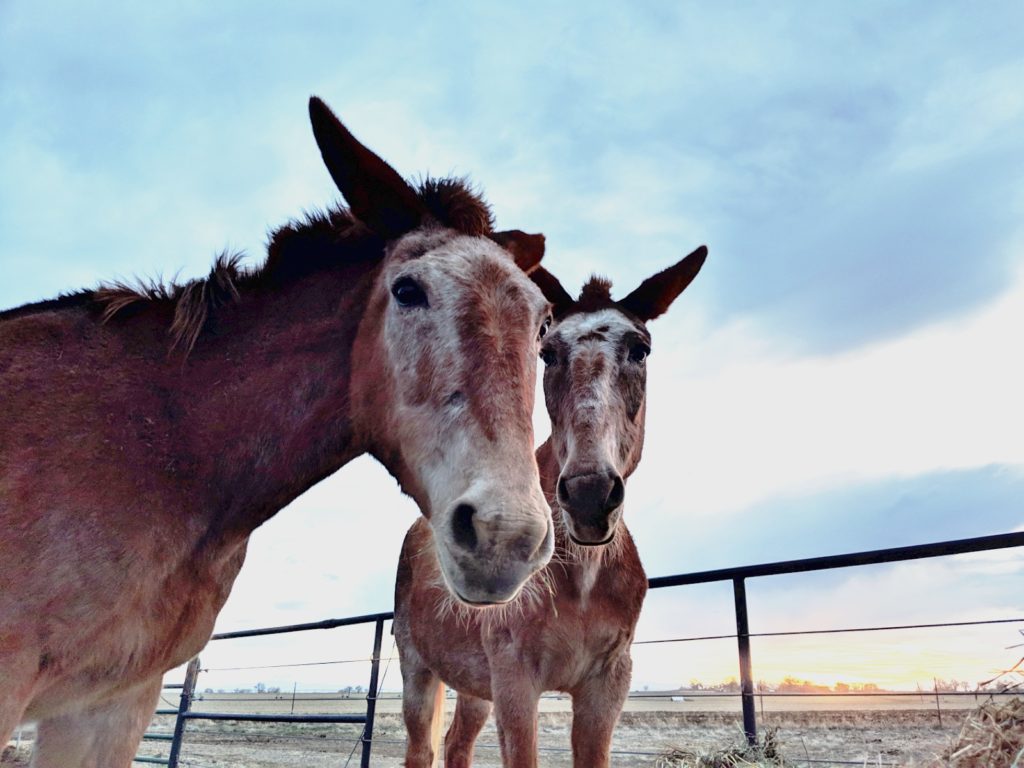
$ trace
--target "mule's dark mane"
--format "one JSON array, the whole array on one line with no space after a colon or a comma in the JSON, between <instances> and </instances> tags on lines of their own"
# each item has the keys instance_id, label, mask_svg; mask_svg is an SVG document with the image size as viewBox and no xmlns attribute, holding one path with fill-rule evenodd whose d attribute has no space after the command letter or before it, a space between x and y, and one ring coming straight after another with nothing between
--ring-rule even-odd
<instances>
[{"instance_id":1,"label":"mule's dark mane","mask_svg":"<svg viewBox=\"0 0 1024 768\"><path fill-rule=\"evenodd\" d=\"M174 309L170 332L173 346L189 351L199 338L211 313L220 306L237 300L244 289L255 288L271 290L313 273L379 255L385 243L354 217L347 208L339 207L308 213L301 220L289 222L271 234L266 261L258 267L245 268L241 264L241 254L220 254L207 276L182 283L151 280L120 281L102 284L94 290L83 290L0 312L0 321L39 312L86 306L99 312L104 323L131 314L148 306L161 306ZM471 236L487 235L493 231L494 222L490 207L466 179L425 177L417 185L417 192L432 222Z\"/></svg>"},{"instance_id":2,"label":"mule's dark mane","mask_svg":"<svg viewBox=\"0 0 1024 768\"><path fill-rule=\"evenodd\" d=\"M94 302L94 291L85 289L62 293L55 298L26 304L0 311L0 321L11 319L40 312L57 310L76 307L91 306Z\"/></svg>"}]
</instances>

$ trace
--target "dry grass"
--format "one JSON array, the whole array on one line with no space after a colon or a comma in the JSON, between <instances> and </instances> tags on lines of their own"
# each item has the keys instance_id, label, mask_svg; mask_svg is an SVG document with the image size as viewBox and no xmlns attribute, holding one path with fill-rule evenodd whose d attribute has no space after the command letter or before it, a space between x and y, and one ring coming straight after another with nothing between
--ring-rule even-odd
<instances>
[{"instance_id":1,"label":"dry grass","mask_svg":"<svg viewBox=\"0 0 1024 768\"><path fill-rule=\"evenodd\" d=\"M0 750L0 764L6 768L28 768L30 759L30 749L26 746L18 750L12 745Z\"/></svg>"},{"instance_id":2,"label":"dry grass","mask_svg":"<svg viewBox=\"0 0 1024 768\"><path fill-rule=\"evenodd\" d=\"M967 717L957 738L935 765L953 768L994 768L1000 766L1011 768L1024 768L1024 699L1015 698L1001 703L991 702L984 704Z\"/></svg>"},{"instance_id":3,"label":"dry grass","mask_svg":"<svg viewBox=\"0 0 1024 768\"><path fill-rule=\"evenodd\" d=\"M968 714L958 735L940 757L927 764L933 768L1024 768L1024 699L1016 698L1000 702L990 701ZM789 762L780 753L781 740L777 728L766 730L762 741L754 748L743 742L721 749L700 749L673 747L657 760L657 768L782 768L801 764L799 757L791 757Z\"/></svg>"},{"instance_id":4,"label":"dry grass","mask_svg":"<svg viewBox=\"0 0 1024 768\"><path fill-rule=\"evenodd\" d=\"M923 768L1024 768L1024 697L996 704L991 702L973 710L945 710L941 728L934 710L768 711L762 721L762 740L756 750L746 746L738 712L673 712L651 709L655 702L643 701L643 711L625 711L616 730L614 765L623 768L813 768L812 760L843 759L865 768L883 765ZM358 737L357 726L229 723L198 721L191 724L185 737L184 756L197 765L256 768L276 768L344 764ZM404 729L397 700L379 700L372 765L378 768L399 768L404 762ZM571 715L564 701L548 701L559 710L540 713L539 741L546 749L541 758L544 768L571 768L569 750ZM475 765L501 768L495 728L490 721L482 734ZM28 762L33 732L27 728L20 750L8 748L0 759L0 768L24 768ZM366 702L342 700L332 710L353 713ZM170 733L174 718L161 715L151 730ZM166 754L166 744L145 742L144 755ZM256 701L249 706L263 713L271 708ZM204 701L204 707L217 710L215 699ZM223 706L238 708L238 703L222 702Z\"/></svg>"},{"instance_id":5,"label":"dry grass","mask_svg":"<svg viewBox=\"0 0 1024 768\"><path fill-rule=\"evenodd\" d=\"M673 747L656 761L657 768L741 768L745 767L768 768L784 768L787 764L779 751L777 728L767 728L756 746L752 746L743 741L739 744L722 749L710 751Z\"/></svg>"}]
</instances>

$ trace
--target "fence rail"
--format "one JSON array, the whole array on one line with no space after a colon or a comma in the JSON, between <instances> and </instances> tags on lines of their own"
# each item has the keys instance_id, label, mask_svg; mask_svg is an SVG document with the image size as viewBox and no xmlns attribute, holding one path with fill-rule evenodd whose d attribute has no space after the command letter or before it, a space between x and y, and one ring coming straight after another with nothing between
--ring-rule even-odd
<instances>
[{"instance_id":1,"label":"fence rail","mask_svg":"<svg viewBox=\"0 0 1024 768\"><path fill-rule=\"evenodd\" d=\"M179 707L175 710L157 710L157 714L172 714L176 715L174 731L170 738L171 744L168 759L136 756L134 761L140 763L158 763L173 768L179 768L186 725L191 720L279 723L360 724L365 726L360 737L361 749L360 768L369 768L384 622L392 618L393 614L389 612L309 623L221 633L212 636L211 641L226 640L316 630L324 630L370 623L375 623L373 652L370 658L371 672L366 701L366 713L361 715L291 714L266 714L203 712L192 709L193 702L202 698L195 696L197 680L201 669L199 657L193 658L187 668L184 683L166 687L181 689Z\"/></svg>"},{"instance_id":2,"label":"fence rail","mask_svg":"<svg viewBox=\"0 0 1024 768\"><path fill-rule=\"evenodd\" d=\"M688 694L688 698L738 696L741 700L744 733L751 745L757 742L757 722L755 699L759 697L890 696L920 696L922 692L819 692L811 693L755 691L750 638L947 627L1022 622L1024 618L1008 618L979 621L750 633L748 620L746 586L747 579L898 562L997 550L1024 546L1024 532L1005 534L794 560L758 564L659 577L649 579L650 589L732 581L736 634L637 641L636 645L672 642L736 639L740 680L740 692ZM169 759L137 757L135 762L164 764L171 768L178 768L186 723L193 720L226 720L260 722L297 722L363 724L361 768L368 768L371 752L384 621L393 620L392 611L307 623L213 634L214 641L319 630L373 623L375 628L365 715L258 715L238 713L206 713L193 710L196 682L200 669L198 656L190 662L183 685L167 686L181 690L179 708L158 710L156 714L174 714L176 718ZM978 694L974 692L942 692L942 696ZM808 760L831 764L846 764L844 760ZM665 698L665 693L646 696Z\"/></svg>"}]
</instances>

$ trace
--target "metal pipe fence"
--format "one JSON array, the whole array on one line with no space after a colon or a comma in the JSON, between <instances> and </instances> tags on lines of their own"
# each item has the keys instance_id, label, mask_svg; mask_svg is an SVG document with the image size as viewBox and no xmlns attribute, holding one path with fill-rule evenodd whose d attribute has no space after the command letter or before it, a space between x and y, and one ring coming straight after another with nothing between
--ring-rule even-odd
<instances>
[{"instance_id":1,"label":"metal pipe fence","mask_svg":"<svg viewBox=\"0 0 1024 768\"><path fill-rule=\"evenodd\" d=\"M176 686L167 686L181 689L179 707L175 710L158 709L156 714L175 714L175 725L173 733L168 739L162 734L147 733L143 739L170 740L170 749L167 759L142 756L135 756L135 762L159 764L177 768L182 764L181 753L187 723L191 721L220 721L276 723L349 724L364 725L363 731L359 739L361 748L360 768L369 768L379 669L381 658L380 654L384 622L393 618L393 614L389 612L301 624L213 634L211 641L237 639L327 629L371 623L375 624L373 652L370 659L371 671L366 700L366 714L340 714L336 715L316 714L268 714L205 712L193 709L193 704L197 699L195 693L198 676L201 670L199 656L192 659L188 665L184 683Z\"/></svg>"},{"instance_id":2,"label":"metal pipe fence","mask_svg":"<svg viewBox=\"0 0 1024 768\"><path fill-rule=\"evenodd\" d=\"M750 638L889 631L922 628L956 627L1024 622L1024 617L973 621L820 629L751 633L748 619L746 584L748 579L941 557L1024 546L1024 532L1013 533L820 557L775 562L650 578L649 587L654 589L720 582L732 582L736 633L639 641L635 645L712 640L737 639L739 691L688 693L691 698L740 697L744 735L751 745L757 744L756 698L773 697L921 696L923 692L895 691L764 692L755 690ZM198 657L189 664L184 684L166 687L182 689L178 708L157 710L157 714L176 715L168 759L137 757L135 762L164 764L171 768L179 768L186 722L198 720L224 720L246 722L328 723L362 724L360 768L368 768L372 748L384 622L393 620L392 611L307 623L214 634L211 640L216 641L328 629L372 623L375 628L365 715L264 715L194 711L196 679L200 670ZM857 761L811 759L804 762L828 764L863 764ZM946 691L941 696L977 696L977 691ZM630 698L666 698L663 693L633 693ZM999 695L999 691L984 691L984 695ZM146 734L158 739L167 739L164 735Z\"/></svg>"}]
</instances>

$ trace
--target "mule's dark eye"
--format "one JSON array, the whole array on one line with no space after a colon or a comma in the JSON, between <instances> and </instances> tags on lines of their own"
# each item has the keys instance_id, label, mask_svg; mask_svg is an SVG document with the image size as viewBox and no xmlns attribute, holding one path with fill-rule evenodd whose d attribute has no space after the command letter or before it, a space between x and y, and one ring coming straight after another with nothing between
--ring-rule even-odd
<instances>
[{"instance_id":1,"label":"mule's dark eye","mask_svg":"<svg viewBox=\"0 0 1024 768\"><path fill-rule=\"evenodd\" d=\"M552 323L552 319L549 315L544 321L539 329L538 338L543 339L546 335Z\"/></svg>"},{"instance_id":2,"label":"mule's dark eye","mask_svg":"<svg viewBox=\"0 0 1024 768\"><path fill-rule=\"evenodd\" d=\"M541 349L540 356L546 367L554 366L557 362L557 355L552 349Z\"/></svg>"},{"instance_id":3,"label":"mule's dark eye","mask_svg":"<svg viewBox=\"0 0 1024 768\"><path fill-rule=\"evenodd\" d=\"M636 343L630 348L629 355L629 361L636 363L643 363L651 351L649 346L643 343Z\"/></svg>"},{"instance_id":4,"label":"mule's dark eye","mask_svg":"<svg viewBox=\"0 0 1024 768\"><path fill-rule=\"evenodd\" d=\"M426 295L422 288L416 281L409 277L401 277L392 285L391 292L400 306L404 307L429 306Z\"/></svg>"}]
</instances>

